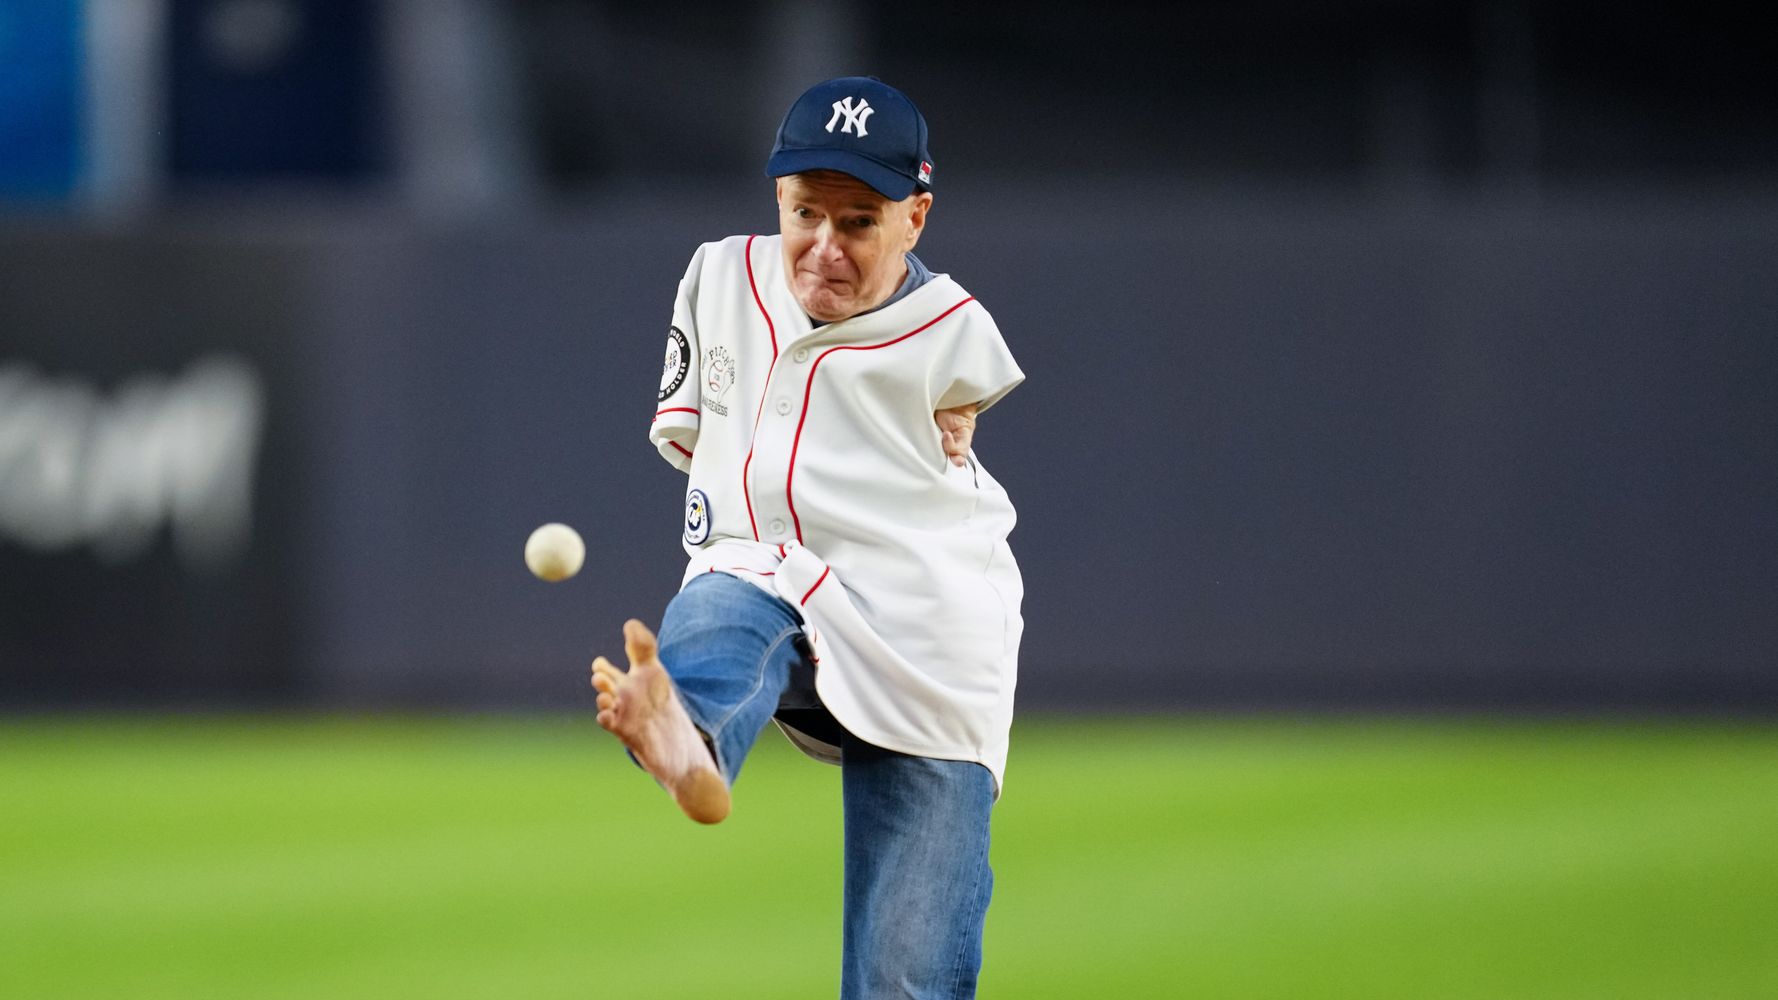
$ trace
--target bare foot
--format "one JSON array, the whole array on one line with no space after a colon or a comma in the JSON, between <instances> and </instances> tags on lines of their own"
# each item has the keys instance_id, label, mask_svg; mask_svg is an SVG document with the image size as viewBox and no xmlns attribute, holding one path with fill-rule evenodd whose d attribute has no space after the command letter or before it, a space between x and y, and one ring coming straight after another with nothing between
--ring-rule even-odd
<instances>
[{"instance_id":1,"label":"bare foot","mask_svg":"<svg viewBox=\"0 0 1778 1000\"><path fill-rule=\"evenodd\" d=\"M672 794L678 805L691 819L710 825L721 821L730 813L730 791L716 768L709 749L678 698L673 682L658 658L656 637L642 622L632 619L624 624L626 653L631 665L626 674L601 656L593 662L592 685L597 691L598 723L623 742L650 775Z\"/></svg>"}]
</instances>

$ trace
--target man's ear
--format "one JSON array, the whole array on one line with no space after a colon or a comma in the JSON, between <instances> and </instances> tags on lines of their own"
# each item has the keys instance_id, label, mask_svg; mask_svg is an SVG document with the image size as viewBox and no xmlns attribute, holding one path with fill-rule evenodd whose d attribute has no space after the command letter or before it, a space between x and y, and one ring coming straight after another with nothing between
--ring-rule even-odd
<instances>
[{"instance_id":1,"label":"man's ear","mask_svg":"<svg viewBox=\"0 0 1778 1000\"><path fill-rule=\"evenodd\" d=\"M910 233L906 250L912 250L917 244L926 222L927 215L933 202L933 195L929 192L916 192L911 198L911 204L909 210Z\"/></svg>"}]
</instances>

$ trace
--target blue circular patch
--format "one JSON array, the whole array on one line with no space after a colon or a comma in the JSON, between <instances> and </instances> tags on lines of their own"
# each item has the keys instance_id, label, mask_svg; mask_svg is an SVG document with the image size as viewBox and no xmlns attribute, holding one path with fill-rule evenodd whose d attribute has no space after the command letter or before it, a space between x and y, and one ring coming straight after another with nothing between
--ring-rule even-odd
<instances>
[{"instance_id":1,"label":"blue circular patch","mask_svg":"<svg viewBox=\"0 0 1778 1000\"><path fill-rule=\"evenodd\" d=\"M708 539L711 528L711 512L708 497L701 489L691 489L688 494L684 522L684 537L689 544L699 545Z\"/></svg>"}]
</instances>

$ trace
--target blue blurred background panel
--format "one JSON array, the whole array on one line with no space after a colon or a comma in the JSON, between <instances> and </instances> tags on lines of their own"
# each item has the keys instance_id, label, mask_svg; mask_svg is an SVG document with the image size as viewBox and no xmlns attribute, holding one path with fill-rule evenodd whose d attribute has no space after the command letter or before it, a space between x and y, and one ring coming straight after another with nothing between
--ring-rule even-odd
<instances>
[{"instance_id":1,"label":"blue blurred background panel","mask_svg":"<svg viewBox=\"0 0 1778 1000\"><path fill-rule=\"evenodd\" d=\"M175 182L251 181L256 179L347 180L369 177L387 164L387 146L380 120L381 88L377 69L379 4L356 0L317 3L312 0L172 0L168 17L169 47L170 168Z\"/></svg>"},{"instance_id":2,"label":"blue blurred background panel","mask_svg":"<svg viewBox=\"0 0 1778 1000\"><path fill-rule=\"evenodd\" d=\"M67 198L77 187L82 163L83 77L82 10L81 0L35 0L0 4L0 200L54 201Z\"/></svg>"}]
</instances>

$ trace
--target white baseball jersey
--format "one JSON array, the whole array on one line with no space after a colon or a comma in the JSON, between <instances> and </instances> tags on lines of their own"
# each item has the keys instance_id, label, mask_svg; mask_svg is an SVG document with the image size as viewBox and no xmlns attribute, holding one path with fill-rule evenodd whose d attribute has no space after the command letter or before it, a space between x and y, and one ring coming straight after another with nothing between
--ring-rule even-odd
<instances>
[{"instance_id":1,"label":"white baseball jersey","mask_svg":"<svg viewBox=\"0 0 1778 1000\"><path fill-rule=\"evenodd\" d=\"M912 755L981 762L994 774L997 792L1004 773L1022 622L1022 580L1006 541L1016 516L1007 494L971 454L967 468L954 467L945 456L933 411L973 403L988 408L1024 379L991 317L959 284L942 274L877 311L815 328L786 284L779 236L739 236L698 248L679 287L651 438L666 460L689 475L684 541L690 559L686 579L711 570L733 573L791 601L802 613L817 656L816 687L825 706L845 728L867 742ZM837 762L838 750L785 726L791 741L818 759Z\"/></svg>"}]
</instances>

